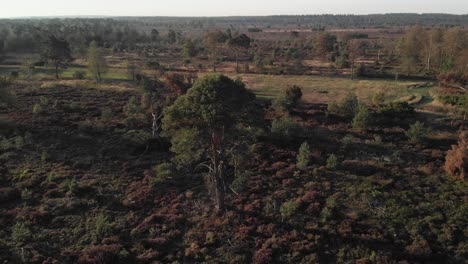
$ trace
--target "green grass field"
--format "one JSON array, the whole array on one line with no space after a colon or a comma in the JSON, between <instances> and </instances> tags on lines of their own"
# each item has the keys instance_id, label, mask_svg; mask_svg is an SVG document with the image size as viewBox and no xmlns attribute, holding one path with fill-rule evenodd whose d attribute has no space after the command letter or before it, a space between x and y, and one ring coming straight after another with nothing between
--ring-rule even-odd
<instances>
[{"instance_id":1,"label":"green grass field","mask_svg":"<svg viewBox=\"0 0 468 264\"><path fill-rule=\"evenodd\" d=\"M370 102L374 94L378 92L385 92L387 100L405 100L410 101L419 98L422 103L431 102L431 97L429 91L433 88L433 84L419 88L412 87L421 82L409 81L379 80L373 79L352 80L343 78L337 78L314 76L273 75L241 74L230 77L240 78L246 83L248 88L252 89L259 97L266 98L274 98L280 95L282 91L289 86L296 85L301 87L304 94L303 99L308 102L315 103L325 103L338 100L350 92L355 94L362 100Z\"/></svg>"}]
</instances>

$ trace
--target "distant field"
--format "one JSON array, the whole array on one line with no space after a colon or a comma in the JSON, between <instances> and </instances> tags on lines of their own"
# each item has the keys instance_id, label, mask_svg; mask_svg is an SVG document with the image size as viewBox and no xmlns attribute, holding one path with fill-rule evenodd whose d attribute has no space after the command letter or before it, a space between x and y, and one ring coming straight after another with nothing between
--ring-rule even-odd
<instances>
[{"instance_id":1,"label":"distant field","mask_svg":"<svg viewBox=\"0 0 468 264\"><path fill-rule=\"evenodd\" d=\"M240 77L259 97L268 98L273 98L281 94L282 90L289 86L296 85L301 86L304 94L303 99L308 102L315 103L327 103L341 98L350 92L355 92L360 99L370 102L375 92L383 91L387 96L387 100L409 100L420 97L421 101L428 102L432 100L429 92L433 87L432 83L425 87L415 88L414 86L422 82L408 81L378 80L371 79L369 80L353 80L342 78L336 78L313 76L274 75L241 74L233 77Z\"/></svg>"}]
</instances>

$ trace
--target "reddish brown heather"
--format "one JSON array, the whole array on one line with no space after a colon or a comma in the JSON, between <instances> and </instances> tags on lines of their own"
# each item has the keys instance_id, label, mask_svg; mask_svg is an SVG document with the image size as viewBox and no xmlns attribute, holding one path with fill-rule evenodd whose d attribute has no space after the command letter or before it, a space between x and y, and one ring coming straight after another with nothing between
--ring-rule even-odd
<instances>
[{"instance_id":1,"label":"reddish brown heather","mask_svg":"<svg viewBox=\"0 0 468 264\"><path fill-rule=\"evenodd\" d=\"M459 179L464 180L468 172L468 131L465 131L460 134L458 145L452 146L452 150L449 150L446 157L445 169L448 174Z\"/></svg>"}]
</instances>

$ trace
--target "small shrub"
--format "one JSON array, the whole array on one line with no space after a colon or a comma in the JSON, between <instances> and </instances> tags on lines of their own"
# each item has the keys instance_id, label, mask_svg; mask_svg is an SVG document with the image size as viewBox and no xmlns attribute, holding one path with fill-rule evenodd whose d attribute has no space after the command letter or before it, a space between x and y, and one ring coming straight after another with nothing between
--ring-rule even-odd
<instances>
[{"instance_id":1,"label":"small shrub","mask_svg":"<svg viewBox=\"0 0 468 264\"><path fill-rule=\"evenodd\" d=\"M156 166L155 167L153 171L154 171L155 176L151 178L150 183L151 187L154 188L160 187L162 183L163 184L167 183L167 181L173 177L174 173L173 165L170 163L163 163Z\"/></svg>"},{"instance_id":2,"label":"small shrub","mask_svg":"<svg viewBox=\"0 0 468 264\"><path fill-rule=\"evenodd\" d=\"M291 140L298 136L300 132L300 125L293 120L293 119L288 116L283 116L283 117L273 120L272 125L271 132L276 136L282 138L286 140Z\"/></svg>"},{"instance_id":3,"label":"small shrub","mask_svg":"<svg viewBox=\"0 0 468 264\"><path fill-rule=\"evenodd\" d=\"M343 137L341 141L342 145L343 148L346 149L353 143L354 139L355 138L351 135L345 135L347 136Z\"/></svg>"},{"instance_id":4,"label":"small shrub","mask_svg":"<svg viewBox=\"0 0 468 264\"><path fill-rule=\"evenodd\" d=\"M111 121L113 117L113 113L111 108L107 107L109 108L105 108L101 110L101 121L105 122L106 123L110 122Z\"/></svg>"},{"instance_id":5,"label":"small shrub","mask_svg":"<svg viewBox=\"0 0 468 264\"><path fill-rule=\"evenodd\" d=\"M413 114L414 112L414 108L406 102L392 102L378 106L378 113L390 117L396 117L409 116Z\"/></svg>"},{"instance_id":6,"label":"small shrub","mask_svg":"<svg viewBox=\"0 0 468 264\"><path fill-rule=\"evenodd\" d=\"M17 222L12 228L12 230L11 239L17 243L23 243L27 241L31 238L32 234L32 233L27 225L23 223Z\"/></svg>"},{"instance_id":7,"label":"small shrub","mask_svg":"<svg viewBox=\"0 0 468 264\"><path fill-rule=\"evenodd\" d=\"M21 192L21 199L25 201L28 201L32 199L32 191L28 189L23 189Z\"/></svg>"},{"instance_id":8,"label":"small shrub","mask_svg":"<svg viewBox=\"0 0 468 264\"><path fill-rule=\"evenodd\" d=\"M367 124L369 115L369 113L368 109L366 105L360 102L359 103L357 107L355 115L352 122L353 129L364 130L367 128Z\"/></svg>"},{"instance_id":9,"label":"small shrub","mask_svg":"<svg viewBox=\"0 0 468 264\"><path fill-rule=\"evenodd\" d=\"M72 102L71 102L69 106L71 110L75 110L75 111L80 109L81 107L79 102L74 101Z\"/></svg>"},{"instance_id":10,"label":"small shrub","mask_svg":"<svg viewBox=\"0 0 468 264\"><path fill-rule=\"evenodd\" d=\"M111 233L112 229L112 225L109 221L107 216L103 214L99 214L94 218L88 219L87 223L86 224L86 228L88 232L93 243L95 243L99 242L103 238Z\"/></svg>"},{"instance_id":11,"label":"small shrub","mask_svg":"<svg viewBox=\"0 0 468 264\"><path fill-rule=\"evenodd\" d=\"M305 142L301 145L297 158L297 168L304 170L309 165L310 161L311 152L309 144L306 142Z\"/></svg>"},{"instance_id":12,"label":"small shrub","mask_svg":"<svg viewBox=\"0 0 468 264\"><path fill-rule=\"evenodd\" d=\"M74 72L72 77L75 79L82 80L86 78L86 71L81 70L77 70Z\"/></svg>"},{"instance_id":13,"label":"small shrub","mask_svg":"<svg viewBox=\"0 0 468 264\"><path fill-rule=\"evenodd\" d=\"M424 124L418 121L412 125L410 125L410 127L405 133L411 143L416 143L421 141L429 135L430 131L428 128L424 127Z\"/></svg>"},{"instance_id":14,"label":"small shrub","mask_svg":"<svg viewBox=\"0 0 468 264\"><path fill-rule=\"evenodd\" d=\"M302 89L298 86L294 85L294 86L289 87L285 90L283 94L273 102L273 106L277 112L278 111L282 112L285 111L290 111L299 104L303 94L302 93Z\"/></svg>"},{"instance_id":15,"label":"small shrub","mask_svg":"<svg viewBox=\"0 0 468 264\"><path fill-rule=\"evenodd\" d=\"M332 170L336 169L338 165L338 161L337 158L335 154L330 154L326 162L326 167L331 170Z\"/></svg>"},{"instance_id":16,"label":"small shrub","mask_svg":"<svg viewBox=\"0 0 468 264\"><path fill-rule=\"evenodd\" d=\"M73 177L72 179L69 179L64 182L64 186L67 191L68 194L71 194L76 193L77 188L78 190L78 186L79 186L77 181L76 178Z\"/></svg>"},{"instance_id":17,"label":"small shrub","mask_svg":"<svg viewBox=\"0 0 468 264\"><path fill-rule=\"evenodd\" d=\"M36 104L33 106L33 110L32 111L34 115L38 115L42 113L43 109L42 111L42 108L40 104Z\"/></svg>"},{"instance_id":18,"label":"small shrub","mask_svg":"<svg viewBox=\"0 0 468 264\"><path fill-rule=\"evenodd\" d=\"M327 108L328 111L327 114L339 115L348 116L354 116L358 106L358 99L356 95L352 93L349 93L342 101L338 103L334 102L330 103Z\"/></svg>"},{"instance_id":19,"label":"small shrub","mask_svg":"<svg viewBox=\"0 0 468 264\"><path fill-rule=\"evenodd\" d=\"M246 189L247 187L248 177L251 175L247 172L243 172L245 173L239 173L235 178L231 184L231 187L235 192L240 193Z\"/></svg>"},{"instance_id":20,"label":"small shrub","mask_svg":"<svg viewBox=\"0 0 468 264\"><path fill-rule=\"evenodd\" d=\"M385 92L382 91L378 91L380 92L375 93L372 98L372 103L377 106L382 105L386 102L385 101L386 96Z\"/></svg>"},{"instance_id":21,"label":"small shrub","mask_svg":"<svg viewBox=\"0 0 468 264\"><path fill-rule=\"evenodd\" d=\"M135 96L131 96L127 104L124 109L125 114L130 117L133 116L134 116L141 112L141 109L139 105Z\"/></svg>"},{"instance_id":22,"label":"small shrub","mask_svg":"<svg viewBox=\"0 0 468 264\"><path fill-rule=\"evenodd\" d=\"M43 106L47 106L49 103L49 101L47 97L43 96L41 96L40 99L40 105Z\"/></svg>"},{"instance_id":23,"label":"small shrub","mask_svg":"<svg viewBox=\"0 0 468 264\"><path fill-rule=\"evenodd\" d=\"M299 206L299 204L293 200L291 200L283 203L280 208L280 213L283 221L292 217L296 212Z\"/></svg>"}]
</instances>

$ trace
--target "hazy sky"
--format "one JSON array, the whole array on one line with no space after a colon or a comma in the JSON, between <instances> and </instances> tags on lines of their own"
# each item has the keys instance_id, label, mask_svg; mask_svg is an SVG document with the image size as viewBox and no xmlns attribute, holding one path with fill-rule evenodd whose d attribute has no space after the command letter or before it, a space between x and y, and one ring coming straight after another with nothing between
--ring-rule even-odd
<instances>
[{"instance_id":1,"label":"hazy sky","mask_svg":"<svg viewBox=\"0 0 468 264\"><path fill-rule=\"evenodd\" d=\"M468 14L468 0L230 0L226 1L220 0L2 0L0 7L0 17L35 16L62 16L85 15L128 16L224 16L249 15L308 14L358 14L381 13L439 13Z\"/></svg>"}]
</instances>

